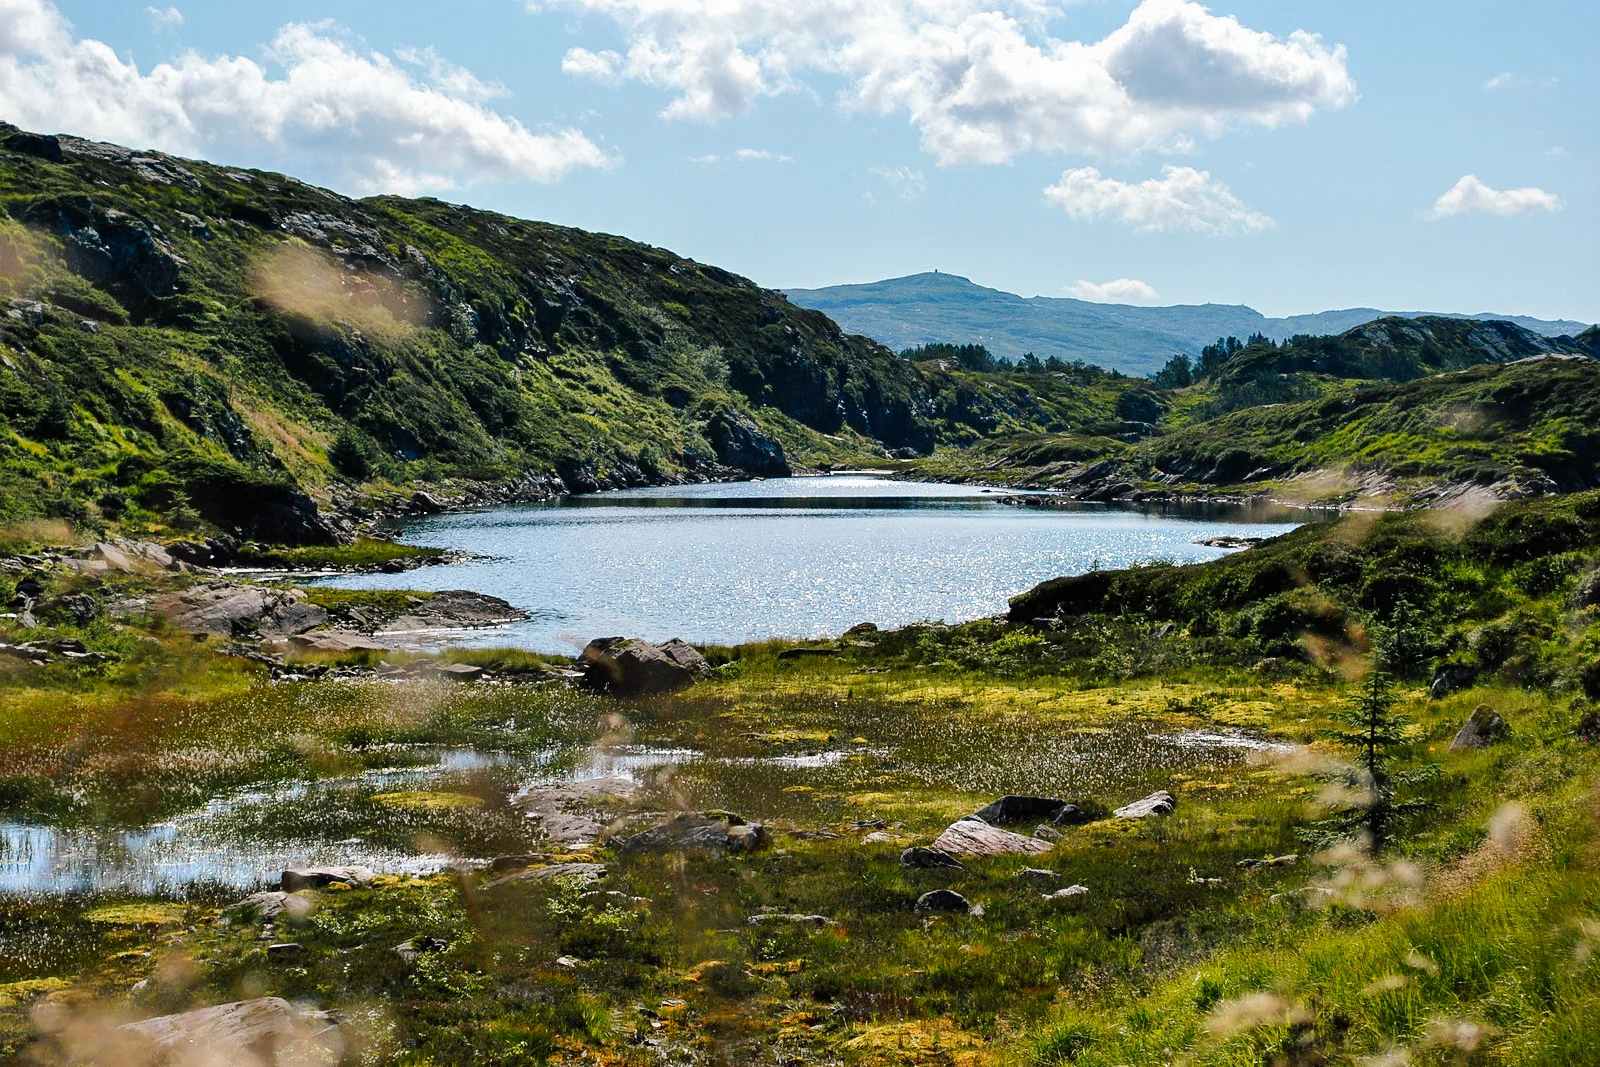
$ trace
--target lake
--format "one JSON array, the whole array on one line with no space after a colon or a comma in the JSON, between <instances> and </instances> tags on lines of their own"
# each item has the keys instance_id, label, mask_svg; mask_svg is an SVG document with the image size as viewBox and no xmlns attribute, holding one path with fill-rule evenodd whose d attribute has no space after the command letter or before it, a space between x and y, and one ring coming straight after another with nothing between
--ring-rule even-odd
<instances>
[{"instance_id":1,"label":"lake","mask_svg":"<svg viewBox=\"0 0 1600 1067\"><path fill-rule=\"evenodd\" d=\"M1001 503L995 490L963 485L918 483L854 474L616 491L533 505L436 516L405 525L400 540L472 554L467 562L396 574L367 574L329 579L328 584L346 588L471 589L502 597L531 615L527 621L501 628L437 636L452 643L514 646L569 655L597 636L679 637L697 644L731 644L768 638L833 636L864 620L886 628L923 620L958 622L1002 613L1011 597L1048 578L1160 559L1188 564L1228 553L1195 542L1222 534L1267 538L1298 526L1290 514L1166 509L1121 509L1092 504L1043 510Z\"/></svg>"}]
</instances>

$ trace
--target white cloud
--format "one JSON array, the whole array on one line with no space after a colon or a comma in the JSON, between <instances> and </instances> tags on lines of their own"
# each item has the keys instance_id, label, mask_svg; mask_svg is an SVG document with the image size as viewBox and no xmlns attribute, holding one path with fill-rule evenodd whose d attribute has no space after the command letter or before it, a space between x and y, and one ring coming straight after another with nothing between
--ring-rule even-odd
<instances>
[{"instance_id":1,"label":"white cloud","mask_svg":"<svg viewBox=\"0 0 1600 1067\"><path fill-rule=\"evenodd\" d=\"M735 153L735 158L741 162L758 162L793 163L792 157L787 155L753 148L740 148Z\"/></svg>"},{"instance_id":2,"label":"white cloud","mask_svg":"<svg viewBox=\"0 0 1600 1067\"><path fill-rule=\"evenodd\" d=\"M557 180L574 169L604 167L614 162L602 149L573 127L537 133L482 103L500 92L428 50L400 53L399 62L381 53L356 51L330 23L286 25L265 52L280 76L248 57L206 57L192 52L143 72L101 41L75 38L69 24L48 0L0 0L0 114L22 127L72 133L174 152L289 168L340 163L339 179L362 191L411 192L444 189L483 180Z\"/></svg>"},{"instance_id":3,"label":"white cloud","mask_svg":"<svg viewBox=\"0 0 1600 1067\"><path fill-rule=\"evenodd\" d=\"M169 7L161 9L151 6L145 9L153 29L159 31L180 26L184 23L183 13L175 7Z\"/></svg>"},{"instance_id":4,"label":"white cloud","mask_svg":"<svg viewBox=\"0 0 1600 1067\"><path fill-rule=\"evenodd\" d=\"M1485 184L1472 174L1468 174L1438 198L1426 216L1435 220L1468 213L1484 213L1507 216L1537 211L1558 212L1564 205L1557 195L1535 187L1497 190Z\"/></svg>"},{"instance_id":5,"label":"white cloud","mask_svg":"<svg viewBox=\"0 0 1600 1067\"><path fill-rule=\"evenodd\" d=\"M1103 177L1097 168L1088 167L1065 170L1059 183L1046 188L1045 199L1075 219L1088 220L1109 217L1143 231L1190 230L1211 235L1231 235L1276 227L1273 219L1250 208L1206 171L1168 165L1163 167L1161 179L1149 179L1136 184Z\"/></svg>"},{"instance_id":6,"label":"white cloud","mask_svg":"<svg viewBox=\"0 0 1600 1067\"><path fill-rule=\"evenodd\" d=\"M1484 89L1493 90L1511 88L1520 83L1516 75L1510 72L1502 72L1484 81Z\"/></svg>"},{"instance_id":7,"label":"white cloud","mask_svg":"<svg viewBox=\"0 0 1600 1067\"><path fill-rule=\"evenodd\" d=\"M622 59L621 55L615 51L607 50L597 52L582 48L571 48L564 56L562 62L562 71L570 76L585 77L604 82L612 82L617 80Z\"/></svg>"},{"instance_id":8,"label":"white cloud","mask_svg":"<svg viewBox=\"0 0 1600 1067\"><path fill-rule=\"evenodd\" d=\"M546 0L543 5L594 13L612 20L626 37L626 53L569 52L563 67L574 73L627 78L673 93L662 114L667 118L713 122L748 111L764 96L808 90L806 74L842 78L841 106L907 117L939 163L1001 163L1030 151L1083 152L1106 155L1184 147L1192 134L1214 135L1231 126L1306 122L1318 108L1340 107L1355 97L1344 50L1301 30L1280 38L1245 27L1232 17L1215 16L1194 0L1143 0L1124 25L1096 43L1060 39L1043 30L1050 11L1040 0Z\"/></svg>"},{"instance_id":9,"label":"white cloud","mask_svg":"<svg viewBox=\"0 0 1600 1067\"><path fill-rule=\"evenodd\" d=\"M700 165L714 165L722 161L723 157L717 154L704 154L706 155L692 156L688 158L690 162Z\"/></svg>"},{"instance_id":10,"label":"white cloud","mask_svg":"<svg viewBox=\"0 0 1600 1067\"><path fill-rule=\"evenodd\" d=\"M1104 303L1152 304L1160 298L1158 292L1147 283L1135 279L1123 278L1101 283L1082 280L1065 288L1066 293L1078 299Z\"/></svg>"},{"instance_id":11,"label":"white cloud","mask_svg":"<svg viewBox=\"0 0 1600 1067\"><path fill-rule=\"evenodd\" d=\"M1551 147L1544 155L1555 157L1565 156L1569 154L1565 146L1557 144Z\"/></svg>"},{"instance_id":12,"label":"white cloud","mask_svg":"<svg viewBox=\"0 0 1600 1067\"><path fill-rule=\"evenodd\" d=\"M908 167L891 167L883 165L874 165L867 168L869 174L884 181L903 199L917 199L926 189L926 179L922 170Z\"/></svg>"}]
</instances>

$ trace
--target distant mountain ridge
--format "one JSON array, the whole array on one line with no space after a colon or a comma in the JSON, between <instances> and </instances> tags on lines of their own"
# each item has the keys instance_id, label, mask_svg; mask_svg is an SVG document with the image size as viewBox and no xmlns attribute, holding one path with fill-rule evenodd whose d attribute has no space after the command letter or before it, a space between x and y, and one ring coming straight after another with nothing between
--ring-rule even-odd
<instances>
[{"instance_id":1,"label":"distant mountain ridge","mask_svg":"<svg viewBox=\"0 0 1600 1067\"><path fill-rule=\"evenodd\" d=\"M899 351L933 342L982 343L995 355L1012 361L1031 351L1042 358L1053 355L1137 374L1153 373L1174 354L1197 355L1202 347L1225 335L1243 338L1259 332L1278 341L1297 334L1334 335L1383 317L1417 318L1429 313L1356 308L1272 319L1246 306L1213 304L1154 307L1097 303L1068 298L1024 297L976 284L958 275L930 272L870 283L784 291L792 303L826 313L849 332L863 334ZM1483 313L1438 317L1508 321L1545 336L1577 335L1589 326L1582 322Z\"/></svg>"}]
</instances>

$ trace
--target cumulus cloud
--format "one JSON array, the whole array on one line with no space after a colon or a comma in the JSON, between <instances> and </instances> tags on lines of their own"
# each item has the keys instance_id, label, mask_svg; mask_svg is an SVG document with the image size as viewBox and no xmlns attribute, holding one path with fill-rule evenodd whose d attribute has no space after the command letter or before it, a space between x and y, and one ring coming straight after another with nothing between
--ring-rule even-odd
<instances>
[{"instance_id":1,"label":"cumulus cloud","mask_svg":"<svg viewBox=\"0 0 1600 1067\"><path fill-rule=\"evenodd\" d=\"M1562 200L1554 194L1535 187L1498 190L1486 185L1473 174L1467 174L1436 200L1426 217L1436 220L1469 213L1484 213L1508 216L1538 211L1557 212L1563 208Z\"/></svg>"},{"instance_id":2,"label":"cumulus cloud","mask_svg":"<svg viewBox=\"0 0 1600 1067\"><path fill-rule=\"evenodd\" d=\"M1149 179L1136 184L1105 177L1094 166L1066 170L1058 183L1045 189L1045 199L1075 219L1090 220L1109 217L1143 231L1189 230L1215 236L1246 233L1275 227L1276 221L1246 205L1206 171L1170 165L1163 168L1161 179Z\"/></svg>"},{"instance_id":3,"label":"cumulus cloud","mask_svg":"<svg viewBox=\"0 0 1600 1067\"><path fill-rule=\"evenodd\" d=\"M152 6L145 9L152 26L157 31L179 27L185 22L183 14L177 7L169 7L161 9Z\"/></svg>"},{"instance_id":4,"label":"cumulus cloud","mask_svg":"<svg viewBox=\"0 0 1600 1067\"><path fill-rule=\"evenodd\" d=\"M284 167L320 166L337 159L340 179L361 191L411 192L447 188L482 180L556 180L575 169L609 166L613 159L574 128L535 132L483 103L500 92L426 49L391 56L357 50L329 23L286 25L266 51L267 65L238 56L206 57L192 52L144 72L101 41L77 38L60 11L46 0L0 0L0 114L27 128L67 132L174 152Z\"/></svg>"},{"instance_id":5,"label":"cumulus cloud","mask_svg":"<svg viewBox=\"0 0 1600 1067\"><path fill-rule=\"evenodd\" d=\"M868 173L886 182L894 192L904 199L917 199L926 189L926 179L922 170L908 167L891 167L883 165L876 165L868 167Z\"/></svg>"},{"instance_id":6,"label":"cumulus cloud","mask_svg":"<svg viewBox=\"0 0 1600 1067\"><path fill-rule=\"evenodd\" d=\"M1083 280L1064 288L1068 294L1080 300L1104 303L1152 304L1159 299L1159 295L1153 287L1143 281L1127 278L1100 283Z\"/></svg>"},{"instance_id":7,"label":"cumulus cloud","mask_svg":"<svg viewBox=\"0 0 1600 1067\"><path fill-rule=\"evenodd\" d=\"M793 163L792 157L784 154L753 148L740 148L735 153L735 158L741 162L760 162Z\"/></svg>"},{"instance_id":8,"label":"cumulus cloud","mask_svg":"<svg viewBox=\"0 0 1600 1067\"><path fill-rule=\"evenodd\" d=\"M1182 148L1191 134L1214 135L1233 125L1275 126L1308 120L1317 109L1342 106L1355 96L1345 51L1301 30L1280 38L1213 14L1193 0L1143 0L1124 25L1096 43L1059 39L1043 29L1048 11L1036 0L721 0L714 4L684 0L545 0L544 6L594 13L614 22L626 37L626 52L570 51L562 66L573 74L635 80L673 93L662 113L666 118L713 122L749 111L763 97L794 91L813 91L803 78L812 73L842 78L841 105L886 115L903 114L919 130L923 146L943 164L1007 162L1023 152L1054 151L1115 155L1149 149Z\"/></svg>"}]
</instances>

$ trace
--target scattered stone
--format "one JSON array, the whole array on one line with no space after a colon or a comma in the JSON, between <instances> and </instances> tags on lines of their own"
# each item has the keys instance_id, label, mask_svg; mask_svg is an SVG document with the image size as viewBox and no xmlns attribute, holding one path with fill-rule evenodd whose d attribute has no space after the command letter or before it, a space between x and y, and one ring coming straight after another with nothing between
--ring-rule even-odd
<instances>
[{"instance_id":1,"label":"scattered stone","mask_svg":"<svg viewBox=\"0 0 1600 1067\"><path fill-rule=\"evenodd\" d=\"M964 869L963 865L953 856L939 849L920 846L914 846L904 850L900 857L900 865L913 869Z\"/></svg>"},{"instance_id":2,"label":"scattered stone","mask_svg":"<svg viewBox=\"0 0 1600 1067\"><path fill-rule=\"evenodd\" d=\"M305 889L323 888L336 882L355 887L367 885L377 876L371 868L360 866L341 866L288 869L282 873L280 886L283 891L290 893Z\"/></svg>"},{"instance_id":3,"label":"scattered stone","mask_svg":"<svg viewBox=\"0 0 1600 1067\"><path fill-rule=\"evenodd\" d=\"M710 675L713 669L696 649L676 638L657 646L643 639L598 638L587 645L580 656L580 665L584 668L586 682L595 687L623 696L639 696L676 691Z\"/></svg>"},{"instance_id":4,"label":"scattered stone","mask_svg":"<svg viewBox=\"0 0 1600 1067\"><path fill-rule=\"evenodd\" d=\"M622 839L615 845L618 854L659 853L686 851L726 852L734 855L758 850L769 842L769 835L761 824L731 824L727 819L690 815L680 815L666 822Z\"/></svg>"},{"instance_id":5,"label":"scattered stone","mask_svg":"<svg viewBox=\"0 0 1600 1067\"><path fill-rule=\"evenodd\" d=\"M850 829L859 832L865 830L886 830L888 825L883 819L869 819L867 820L860 820L852 823Z\"/></svg>"},{"instance_id":6,"label":"scattered stone","mask_svg":"<svg viewBox=\"0 0 1600 1067\"><path fill-rule=\"evenodd\" d=\"M462 663L436 664L430 672L440 678L453 681L473 681L482 680L489 673L484 667Z\"/></svg>"},{"instance_id":7,"label":"scattered stone","mask_svg":"<svg viewBox=\"0 0 1600 1067\"><path fill-rule=\"evenodd\" d=\"M302 634L329 624L329 613L320 606L298 599L292 599L279 605L260 622L260 633L263 638L286 637Z\"/></svg>"},{"instance_id":8,"label":"scattered stone","mask_svg":"<svg viewBox=\"0 0 1600 1067\"><path fill-rule=\"evenodd\" d=\"M780 925L807 925L821 928L834 925L834 920L822 915L763 913L749 916L746 921L748 925L757 926L773 924Z\"/></svg>"},{"instance_id":9,"label":"scattered stone","mask_svg":"<svg viewBox=\"0 0 1600 1067\"><path fill-rule=\"evenodd\" d=\"M549 862L549 856L540 854L520 855L497 857L490 862L489 869L497 873L519 870Z\"/></svg>"},{"instance_id":10,"label":"scattered stone","mask_svg":"<svg viewBox=\"0 0 1600 1067\"><path fill-rule=\"evenodd\" d=\"M862 622L853 626L846 631L847 635L854 636L879 632L879 628L877 624L872 622Z\"/></svg>"},{"instance_id":11,"label":"scattered stone","mask_svg":"<svg viewBox=\"0 0 1600 1067\"><path fill-rule=\"evenodd\" d=\"M1001 825L1028 822L1040 819L1052 820L1065 808L1069 806L1065 801L1055 798L1031 796L1005 795L975 813L978 819L996 825Z\"/></svg>"},{"instance_id":12,"label":"scattered stone","mask_svg":"<svg viewBox=\"0 0 1600 1067\"><path fill-rule=\"evenodd\" d=\"M268 959L281 962L300 959L305 956L306 950L301 944L292 942L272 943L266 948Z\"/></svg>"},{"instance_id":13,"label":"scattered stone","mask_svg":"<svg viewBox=\"0 0 1600 1067\"><path fill-rule=\"evenodd\" d=\"M128 574L137 574L174 569L175 562L170 554L160 545L148 542L121 541L96 543L84 556L88 561L104 563L106 570Z\"/></svg>"},{"instance_id":14,"label":"scattered stone","mask_svg":"<svg viewBox=\"0 0 1600 1067\"><path fill-rule=\"evenodd\" d=\"M1170 791L1161 790L1147 797L1114 810L1113 814L1116 818L1127 819L1137 819L1166 816L1171 814L1175 808L1176 799Z\"/></svg>"},{"instance_id":15,"label":"scattered stone","mask_svg":"<svg viewBox=\"0 0 1600 1067\"><path fill-rule=\"evenodd\" d=\"M62 597L57 605L71 617L77 625L82 626L88 624L100 615L100 603L90 594L76 594Z\"/></svg>"},{"instance_id":16,"label":"scattered stone","mask_svg":"<svg viewBox=\"0 0 1600 1067\"><path fill-rule=\"evenodd\" d=\"M574 968L578 967L581 961L575 957L568 955L563 955L555 960L556 965L566 968Z\"/></svg>"},{"instance_id":17,"label":"scattered stone","mask_svg":"<svg viewBox=\"0 0 1600 1067\"><path fill-rule=\"evenodd\" d=\"M418 936L403 942L395 947L395 952L407 963L414 962L420 955L443 952L449 947L449 943L443 939L434 937Z\"/></svg>"},{"instance_id":18,"label":"scattered stone","mask_svg":"<svg viewBox=\"0 0 1600 1067\"><path fill-rule=\"evenodd\" d=\"M1461 664L1447 664L1436 671L1429 684L1429 693L1431 698L1440 699L1452 693L1469 687L1475 683L1477 678L1477 669L1471 665Z\"/></svg>"},{"instance_id":19,"label":"scattered stone","mask_svg":"<svg viewBox=\"0 0 1600 1067\"><path fill-rule=\"evenodd\" d=\"M971 914L982 914L964 896L949 889L938 889L925 893L916 901L916 910L920 912L955 912Z\"/></svg>"},{"instance_id":20,"label":"scattered stone","mask_svg":"<svg viewBox=\"0 0 1600 1067\"><path fill-rule=\"evenodd\" d=\"M1049 842L1008 831L975 819L964 819L951 824L933 843L934 848L957 856L988 856L1010 854L1035 854L1051 850L1053 845Z\"/></svg>"},{"instance_id":21,"label":"scattered stone","mask_svg":"<svg viewBox=\"0 0 1600 1067\"><path fill-rule=\"evenodd\" d=\"M1080 884L1075 884L1043 895L1045 899L1056 900L1065 900L1089 894L1089 888Z\"/></svg>"},{"instance_id":22,"label":"scattered stone","mask_svg":"<svg viewBox=\"0 0 1600 1067\"><path fill-rule=\"evenodd\" d=\"M863 843L874 844L882 843L891 844L896 842L897 838L893 835L885 831L873 831L862 838Z\"/></svg>"},{"instance_id":23,"label":"scattered stone","mask_svg":"<svg viewBox=\"0 0 1600 1067\"><path fill-rule=\"evenodd\" d=\"M1032 836L1036 839L1048 842L1052 844L1060 842L1064 836L1057 830L1051 826L1041 824L1034 829Z\"/></svg>"},{"instance_id":24,"label":"scattered stone","mask_svg":"<svg viewBox=\"0 0 1600 1067\"><path fill-rule=\"evenodd\" d=\"M1016 875L1020 880L1032 882L1048 882L1056 880L1059 876L1056 872L1048 869L1024 868Z\"/></svg>"},{"instance_id":25,"label":"scattered stone","mask_svg":"<svg viewBox=\"0 0 1600 1067\"><path fill-rule=\"evenodd\" d=\"M1509 732L1509 726L1493 708L1486 704L1479 704L1455 736L1448 751L1479 749L1487 747L1503 739Z\"/></svg>"},{"instance_id":26,"label":"scattered stone","mask_svg":"<svg viewBox=\"0 0 1600 1067\"><path fill-rule=\"evenodd\" d=\"M819 840L832 840L837 839L842 835L825 829L804 830L806 829L787 831L787 836L800 840L814 841Z\"/></svg>"},{"instance_id":27,"label":"scattered stone","mask_svg":"<svg viewBox=\"0 0 1600 1067\"><path fill-rule=\"evenodd\" d=\"M341 1051L337 1030L327 1013L301 1009L278 997L265 997L152 1018L119 1028L143 1040L162 1058L224 1063L317 1062Z\"/></svg>"},{"instance_id":28,"label":"scattered stone","mask_svg":"<svg viewBox=\"0 0 1600 1067\"><path fill-rule=\"evenodd\" d=\"M447 506L443 501L429 493L419 490L413 494L410 503L412 510L421 514L439 514L446 510Z\"/></svg>"},{"instance_id":29,"label":"scattered stone","mask_svg":"<svg viewBox=\"0 0 1600 1067\"><path fill-rule=\"evenodd\" d=\"M517 872L487 883L483 888L491 889L510 884L545 881L550 879L565 878L575 879L586 888L604 879L608 874L608 868L603 864L587 862L566 862Z\"/></svg>"},{"instance_id":30,"label":"scattered stone","mask_svg":"<svg viewBox=\"0 0 1600 1067\"><path fill-rule=\"evenodd\" d=\"M1298 862L1299 854L1287 854L1282 856L1262 858L1248 858L1238 861L1235 866L1239 869L1247 869L1278 868L1291 866Z\"/></svg>"}]
</instances>

